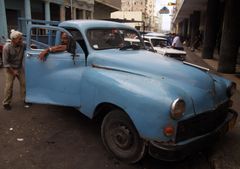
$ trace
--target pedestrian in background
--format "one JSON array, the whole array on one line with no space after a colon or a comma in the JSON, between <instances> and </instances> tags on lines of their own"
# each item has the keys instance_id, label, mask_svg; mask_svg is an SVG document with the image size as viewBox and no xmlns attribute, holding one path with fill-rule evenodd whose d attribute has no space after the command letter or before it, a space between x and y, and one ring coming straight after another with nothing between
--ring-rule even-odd
<instances>
[{"instance_id":1,"label":"pedestrian in background","mask_svg":"<svg viewBox=\"0 0 240 169\"><path fill-rule=\"evenodd\" d=\"M170 46L172 45L172 42L174 38L174 34L173 33L169 33L167 37L167 41L169 47Z\"/></svg>"},{"instance_id":2,"label":"pedestrian in background","mask_svg":"<svg viewBox=\"0 0 240 169\"><path fill-rule=\"evenodd\" d=\"M176 35L175 36L172 43L172 48L179 50L184 50L182 43L180 39L180 36Z\"/></svg>"},{"instance_id":3,"label":"pedestrian in background","mask_svg":"<svg viewBox=\"0 0 240 169\"><path fill-rule=\"evenodd\" d=\"M15 78L17 78L19 82L20 86L20 90L22 99L25 104L25 79L24 75L23 62L24 52L26 48L26 46L23 42L23 38L22 33L18 31L12 30L10 34L10 36L11 42L8 42L4 45L2 54L3 60L3 65L5 69L5 82L4 97L2 102L4 109L9 110L11 110L11 103L13 92L13 86ZM26 108L29 105L25 105Z\"/></svg>"}]
</instances>

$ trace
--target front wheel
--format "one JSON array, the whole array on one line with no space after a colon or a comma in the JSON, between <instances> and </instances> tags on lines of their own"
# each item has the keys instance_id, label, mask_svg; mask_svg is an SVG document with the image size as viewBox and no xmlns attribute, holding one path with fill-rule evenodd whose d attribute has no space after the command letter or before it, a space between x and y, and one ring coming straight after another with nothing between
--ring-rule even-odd
<instances>
[{"instance_id":1,"label":"front wheel","mask_svg":"<svg viewBox=\"0 0 240 169\"><path fill-rule=\"evenodd\" d=\"M127 114L120 110L113 110L106 115L102 123L101 130L101 136L104 144L108 151L109 151L115 155L116 157L122 161L129 163L134 163L138 161L144 156L145 152L145 144L143 139L141 139L134 125L130 119Z\"/></svg>"}]
</instances>

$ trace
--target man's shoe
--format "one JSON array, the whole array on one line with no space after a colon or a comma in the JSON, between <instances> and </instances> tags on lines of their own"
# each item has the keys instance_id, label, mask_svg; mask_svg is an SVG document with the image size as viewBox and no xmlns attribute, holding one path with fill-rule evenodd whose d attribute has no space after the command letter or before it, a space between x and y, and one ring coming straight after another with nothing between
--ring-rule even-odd
<instances>
[{"instance_id":1,"label":"man's shoe","mask_svg":"<svg viewBox=\"0 0 240 169\"><path fill-rule=\"evenodd\" d=\"M8 104L6 104L2 106L5 108L3 109L7 110L11 110L11 106Z\"/></svg>"},{"instance_id":2,"label":"man's shoe","mask_svg":"<svg viewBox=\"0 0 240 169\"><path fill-rule=\"evenodd\" d=\"M29 103L28 103L24 101L24 107L26 108L28 108L33 104Z\"/></svg>"}]
</instances>

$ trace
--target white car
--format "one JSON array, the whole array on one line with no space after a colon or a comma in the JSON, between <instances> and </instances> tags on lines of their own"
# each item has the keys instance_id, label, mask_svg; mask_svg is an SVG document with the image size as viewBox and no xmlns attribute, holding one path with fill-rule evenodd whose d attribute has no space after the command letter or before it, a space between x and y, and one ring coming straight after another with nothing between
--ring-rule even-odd
<instances>
[{"instance_id":1,"label":"white car","mask_svg":"<svg viewBox=\"0 0 240 169\"><path fill-rule=\"evenodd\" d=\"M169 44L166 38L162 37L157 37L144 35L143 38L145 40L149 41L152 45L155 51L156 49L157 53L159 53L165 56L171 57L176 59L179 60L184 61L186 56L186 52L184 51L171 48L171 44Z\"/></svg>"},{"instance_id":2,"label":"white car","mask_svg":"<svg viewBox=\"0 0 240 169\"><path fill-rule=\"evenodd\" d=\"M167 38L167 35L161 33L153 32L149 32L145 34L145 36L149 36L158 37Z\"/></svg>"},{"instance_id":3,"label":"white car","mask_svg":"<svg viewBox=\"0 0 240 169\"><path fill-rule=\"evenodd\" d=\"M128 45L134 45L141 46L142 44L139 39L131 38L124 38L124 43ZM145 49L149 51L156 52L153 47L151 43L149 41L145 40L144 41Z\"/></svg>"}]
</instances>

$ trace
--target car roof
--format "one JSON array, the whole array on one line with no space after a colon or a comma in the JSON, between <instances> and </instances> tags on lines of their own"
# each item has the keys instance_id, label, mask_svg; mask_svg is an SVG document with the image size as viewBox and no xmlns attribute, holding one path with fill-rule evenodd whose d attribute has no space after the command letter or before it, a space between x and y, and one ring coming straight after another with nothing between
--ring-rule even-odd
<instances>
[{"instance_id":1,"label":"car roof","mask_svg":"<svg viewBox=\"0 0 240 169\"><path fill-rule=\"evenodd\" d=\"M58 25L61 27L71 27L78 28L80 30L85 31L89 29L98 28L114 28L129 29L137 31L136 30L136 29L125 24L111 21L99 20L67 20L69 21L64 21Z\"/></svg>"},{"instance_id":2,"label":"car roof","mask_svg":"<svg viewBox=\"0 0 240 169\"><path fill-rule=\"evenodd\" d=\"M166 35L161 33L155 32L150 32L144 35L148 36L161 37L168 37Z\"/></svg>"},{"instance_id":3,"label":"car roof","mask_svg":"<svg viewBox=\"0 0 240 169\"><path fill-rule=\"evenodd\" d=\"M141 37L144 37L142 38L153 39L166 40L167 40L167 39L163 37L160 37L150 36L145 35Z\"/></svg>"}]
</instances>

